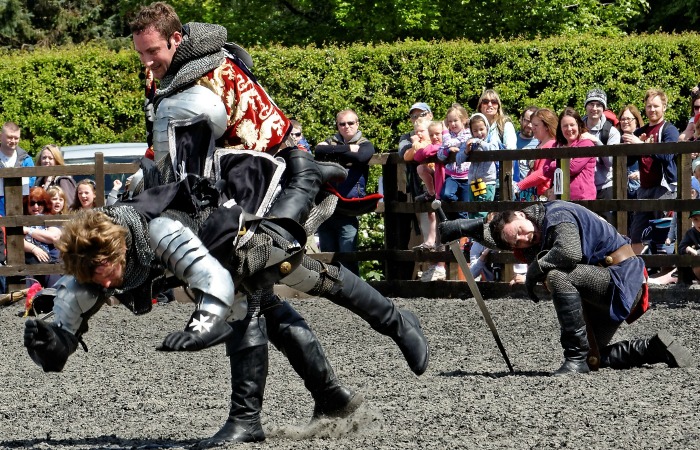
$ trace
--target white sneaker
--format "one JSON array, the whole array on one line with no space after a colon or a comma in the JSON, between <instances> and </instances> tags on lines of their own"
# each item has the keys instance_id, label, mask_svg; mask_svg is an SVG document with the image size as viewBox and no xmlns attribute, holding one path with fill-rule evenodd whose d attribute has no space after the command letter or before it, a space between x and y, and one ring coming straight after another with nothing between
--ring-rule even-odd
<instances>
[{"instance_id":1,"label":"white sneaker","mask_svg":"<svg viewBox=\"0 0 700 450\"><path fill-rule=\"evenodd\" d=\"M420 280L421 282L425 282L430 281L432 277L435 270L436 265L432 265L427 268L429 269L424 270L420 276Z\"/></svg>"},{"instance_id":2,"label":"white sneaker","mask_svg":"<svg viewBox=\"0 0 700 450\"><path fill-rule=\"evenodd\" d=\"M444 266L435 266L435 268L431 281L445 280L446 278L446 270Z\"/></svg>"},{"instance_id":3,"label":"white sneaker","mask_svg":"<svg viewBox=\"0 0 700 450\"><path fill-rule=\"evenodd\" d=\"M425 271L421 277L421 281L424 282L443 280L447 279L446 278L446 271L444 267L436 265L432 265Z\"/></svg>"}]
</instances>

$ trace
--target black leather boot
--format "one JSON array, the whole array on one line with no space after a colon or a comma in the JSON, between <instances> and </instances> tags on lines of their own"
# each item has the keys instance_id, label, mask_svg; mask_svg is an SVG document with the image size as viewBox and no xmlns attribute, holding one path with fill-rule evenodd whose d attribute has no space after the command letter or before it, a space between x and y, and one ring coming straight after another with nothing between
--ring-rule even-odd
<instances>
[{"instance_id":1,"label":"black leather boot","mask_svg":"<svg viewBox=\"0 0 700 450\"><path fill-rule=\"evenodd\" d=\"M329 362L319 341L304 319L289 303L282 301L276 305L263 311L267 323L268 335L270 342L287 357L290 363L299 376L304 380L305 387L309 390L315 402L313 414L313 419L317 419L322 417L341 418L351 415L363 402L363 396L340 384Z\"/></svg>"},{"instance_id":2,"label":"black leather boot","mask_svg":"<svg viewBox=\"0 0 700 450\"><path fill-rule=\"evenodd\" d=\"M483 243L484 238L484 229L485 223L483 218L477 218L475 219L458 219L445 221L438 224L438 230L440 234L440 241L444 243L450 242L458 239L462 237L469 237Z\"/></svg>"},{"instance_id":3,"label":"black leather boot","mask_svg":"<svg viewBox=\"0 0 700 450\"><path fill-rule=\"evenodd\" d=\"M693 362L693 358L689 350L677 341L667 332L662 330L650 339L642 339L618 342L607 346L601 350L601 367L608 367L614 369L628 369L634 367L640 367L645 364L666 363L670 368L689 367Z\"/></svg>"},{"instance_id":4,"label":"black leather boot","mask_svg":"<svg viewBox=\"0 0 700 450\"><path fill-rule=\"evenodd\" d=\"M348 173L342 166L332 163L319 163L315 161L312 155L307 152L294 148L287 148L280 151L276 156L282 157L287 164L284 177L283 189L274 201L265 217L290 218L303 225L308 217L309 212L314 204L314 200L324 182L344 180Z\"/></svg>"},{"instance_id":5,"label":"black leather boot","mask_svg":"<svg viewBox=\"0 0 700 450\"><path fill-rule=\"evenodd\" d=\"M264 392L268 370L268 349L264 318L253 318L249 320L235 322L231 324L235 334L226 342L230 362L232 391L229 417L221 429L212 437L199 443L196 448L206 448L232 442L257 442L265 440L265 435L260 420Z\"/></svg>"},{"instance_id":6,"label":"black leather boot","mask_svg":"<svg viewBox=\"0 0 700 450\"><path fill-rule=\"evenodd\" d=\"M393 302L382 295L363 280L344 267L340 265L339 276L339 284L326 297L335 303L351 311L363 319L375 330L384 335L391 337L401 350L412 371L418 375L423 374L427 368L429 359L428 343L422 331L418 317L410 311L398 308Z\"/></svg>"},{"instance_id":7,"label":"black leather boot","mask_svg":"<svg viewBox=\"0 0 700 450\"><path fill-rule=\"evenodd\" d=\"M560 325L561 333L560 341L563 348L565 360L562 365L554 374L555 376L572 374L573 373L586 373L590 371L587 361L587 357L589 349L589 344L587 338L586 325L584 319L580 294L577 292L572 293L554 293L552 296L554 305Z\"/></svg>"}]
</instances>

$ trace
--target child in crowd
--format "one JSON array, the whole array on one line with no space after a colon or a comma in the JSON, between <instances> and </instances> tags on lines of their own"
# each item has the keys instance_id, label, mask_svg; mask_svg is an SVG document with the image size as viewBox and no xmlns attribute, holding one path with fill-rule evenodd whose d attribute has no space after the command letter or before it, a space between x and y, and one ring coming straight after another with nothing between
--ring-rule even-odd
<instances>
[{"instance_id":1,"label":"child in crowd","mask_svg":"<svg viewBox=\"0 0 700 450\"><path fill-rule=\"evenodd\" d=\"M468 191L469 201L476 201L481 202L494 201L497 178L497 170L496 163L492 161L473 163L470 168L468 178L470 190ZM470 129L472 137L468 141L465 149L459 152L456 158L458 162L466 161L472 151L485 151L498 150L500 147L500 140L497 133L490 133L490 125L486 116L480 113L476 113L470 117ZM487 212L477 212L468 214L470 218L481 218L486 217Z\"/></svg>"},{"instance_id":2,"label":"child in crowd","mask_svg":"<svg viewBox=\"0 0 700 450\"><path fill-rule=\"evenodd\" d=\"M691 254L689 255L697 256L700 251L700 210L695 210L690 213L690 217L692 226L685 234L679 245L678 250L680 255ZM694 265L692 270L695 280L700 280L700 265Z\"/></svg>"},{"instance_id":3,"label":"child in crowd","mask_svg":"<svg viewBox=\"0 0 700 450\"><path fill-rule=\"evenodd\" d=\"M303 151L309 152L311 151L311 147L303 134L302 126L300 122L294 119L291 119L290 122L292 126L291 136L293 141L297 148Z\"/></svg>"},{"instance_id":4,"label":"child in crowd","mask_svg":"<svg viewBox=\"0 0 700 450\"><path fill-rule=\"evenodd\" d=\"M442 124L438 122L432 122L426 118L419 118L414 124L414 134L411 138L413 147L404 154L404 160L419 162L417 172L426 187L426 193L416 197L416 201L422 202L435 200L436 196L434 176L436 163L436 154L442 143ZM423 243L413 248L419 250L436 250L437 226L435 214L428 214L427 224L421 220L421 231L423 238ZM421 276L421 281L429 281L444 280L446 276L445 264L441 262L430 266Z\"/></svg>"},{"instance_id":5,"label":"child in crowd","mask_svg":"<svg viewBox=\"0 0 700 450\"><path fill-rule=\"evenodd\" d=\"M416 197L416 201L431 202L436 199L444 181L444 167L437 157L437 153L442 144L442 140L443 126L441 122L420 119L416 123L416 136L420 131L422 138L428 140L427 146L422 144L416 150L412 159L420 164L417 169L418 174L426 188L426 193Z\"/></svg>"},{"instance_id":6,"label":"child in crowd","mask_svg":"<svg viewBox=\"0 0 700 450\"><path fill-rule=\"evenodd\" d=\"M61 214L67 214L69 211L69 202L67 198L66 194L60 186L56 185L49 187L46 191L50 198L50 209L53 211L52 214L60 215Z\"/></svg>"},{"instance_id":7,"label":"child in crowd","mask_svg":"<svg viewBox=\"0 0 700 450\"><path fill-rule=\"evenodd\" d=\"M469 198L469 187L468 182L470 163L465 161L457 162L456 155L465 149L467 142L471 136L471 131L467 128L468 120L468 112L460 105L455 103L448 109L445 121L447 129L443 131L443 142L437 154L439 160L445 164L445 181L439 196L443 201L452 202L460 201L467 202ZM458 218L468 218L468 213L459 211Z\"/></svg>"},{"instance_id":8,"label":"child in crowd","mask_svg":"<svg viewBox=\"0 0 700 450\"><path fill-rule=\"evenodd\" d=\"M91 209L96 207L96 188L95 181L86 177L76 185L76 201L71 205L70 210L72 212L76 212L82 209Z\"/></svg>"},{"instance_id":9,"label":"child in crowd","mask_svg":"<svg viewBox=\"0 0 700 450\"><path fill-rule=\"evenodd\" d=\"M470 271L473 277L481 281L495 281L495 274L493 264L487 263L487 259L492 250L475 241L472 241L470 249ZM493 211L487 214L487 222L490 222L495 214Z\"/></svg>"}]
</instances>

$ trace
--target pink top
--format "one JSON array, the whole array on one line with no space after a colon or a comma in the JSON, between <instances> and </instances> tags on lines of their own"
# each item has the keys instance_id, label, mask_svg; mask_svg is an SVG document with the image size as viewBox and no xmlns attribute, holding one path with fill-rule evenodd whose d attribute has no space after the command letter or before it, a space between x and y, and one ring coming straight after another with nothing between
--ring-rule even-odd
<instances>
[{"instance_id":1,"label":"pink top","mask_svg":"<svg viewBox=\"0 0 700 450\"><path fill-rule=\"evenodd\" d=\"M551 187L552 179L544 174L544 170L547 160L545 159L539 159L534 161L534 165L529 174L522 180L517 183L519 190L523 191L532 187L537 187L537 196L543 195ZM555 139L552 139L537 148L551 148L555 145L556 141Z\"/></svg>"},{"instance_id":2,"label":"pink top","mask_svg":"<svg viewBox=\"0 0 700 450\"><path fill-rule=\"evenodd\" d=\"M572 158L570 161L570 200L596 200L596 188L594 179L596 164L596 157L587 157L583 158ZM556 168L556 160L547 159L543 171L544 175L552 179ZM578 139L566 147L590 147L595 146L593 141L586 139Z\"/></svg>"},{"instance_id":3,"label":"pink top","mask_svg":"<svg viewBox=\"0 0 700 450\"><path fill-rule=\"evenodd\" d=\"M413 157L415 162L424 163L435 162L434 173L434 181L436 196L439 200L442 186L444 185L445 175L444 164L438 160L437 153L442 144L431 144L423 148L416 150Z\"/></svg>"}]
</instances>

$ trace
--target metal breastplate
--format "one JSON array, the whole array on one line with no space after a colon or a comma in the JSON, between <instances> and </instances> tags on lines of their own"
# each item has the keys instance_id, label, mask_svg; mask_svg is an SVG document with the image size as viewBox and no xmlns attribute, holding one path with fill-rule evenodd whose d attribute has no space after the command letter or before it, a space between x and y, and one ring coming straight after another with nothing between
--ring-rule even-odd
<instances>
[{"instance_id":1,"label":"metal breastplate","mask_svg":"<svg viewBox=\"0 0 700 450\"><path fill-rule=\"evenodd\" d=\"M185 90L162 99L158 105L155 115L153 130L153 148L157 161L169 153L169 141L175 137L169 135L169 123L173 120L189 119L200 114L205 114L208 118L208 123L212 130L215 140L223 135L227 127L228 118L224 104L219 96L205 87L199 85L195 85Z\"/></svg>"}]
</instances>

